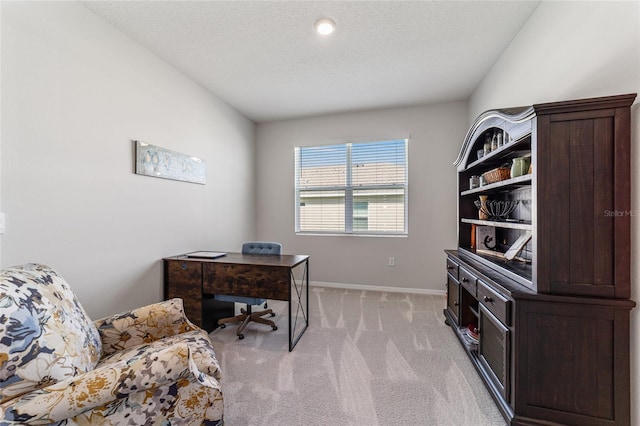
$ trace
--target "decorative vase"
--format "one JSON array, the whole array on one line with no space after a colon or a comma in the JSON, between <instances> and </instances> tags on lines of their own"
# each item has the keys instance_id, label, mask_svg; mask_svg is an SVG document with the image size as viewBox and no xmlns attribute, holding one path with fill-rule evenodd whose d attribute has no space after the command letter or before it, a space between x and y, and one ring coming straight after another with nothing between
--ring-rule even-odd
<instances>
[{"instance_id":1,"label":"decorative vase","mask_svg":"<svg viewBox=\"0 0 640 426\"><path fill-rule=\"evenodd\" d=\"M488 197L487 195L481 195L479 196L480 202L480 206L478 212L480 221L481 220L487 220L490 218L489 217L487 213L487 208L486 204Z\"/></svg>"}]
</instances>

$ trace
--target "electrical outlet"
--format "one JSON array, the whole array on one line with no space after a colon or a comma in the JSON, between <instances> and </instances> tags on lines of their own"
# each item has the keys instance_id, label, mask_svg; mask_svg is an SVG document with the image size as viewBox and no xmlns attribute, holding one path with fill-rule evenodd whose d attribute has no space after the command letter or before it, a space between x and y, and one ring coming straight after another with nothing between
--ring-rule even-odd
<instances>
[{"instance_id":1,"label":"electrical outlet","mask_svg":"<svg viewBox=\"0 0 640 426\"><path fill-rule=\"evenodd\" d=\"M388 262L388 266L393 267L395 267L395 257L389 257Z\"/></svg>"}]
</instances>

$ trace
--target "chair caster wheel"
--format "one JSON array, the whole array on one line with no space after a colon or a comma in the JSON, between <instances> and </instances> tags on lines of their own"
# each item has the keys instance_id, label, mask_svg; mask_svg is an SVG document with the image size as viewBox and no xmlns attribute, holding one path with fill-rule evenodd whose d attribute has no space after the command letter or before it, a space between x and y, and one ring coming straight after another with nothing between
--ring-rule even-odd
<instances>
[{"instance_id":1,"label":"chair caster wheel","mask_svg":"<svg viewBox=\"0 0 640 426\"><path fill-rule=\"evenodd\" d=\"M272 312L271 314L270 312L270 317L275 317L276 315L276 314Z\"/></svg>"},{"instance_id":2,"label":"chair caster wheel","mask_svg":"<svg viewBox=\"0 0 640 426\"><path fill-rule=\"evenodd\" d=\"M240 340L244 339L244 335L243 334L239 334L238 336L239 340Z\"/></svg>"},{"instance_id":3,"label":"chair caster wheel","mask_svg":"<svg viewBox=\"0 0 640 426\"><path fill-rule=\"evenodd\" d=\"M274 331L278 329L278 327L274 325L273 327L272 325L272 330Z\"/></svg>"},{"instance_id":4,"label":"chair caster wheel","mask_svg":"<svg viewBox=\"0 0 640 426\"><path fill-rule=\"evenodd\" d=\"M226 328L226 324L221 324L218 326L222 329Z\"/></svg>"}]
</instances>

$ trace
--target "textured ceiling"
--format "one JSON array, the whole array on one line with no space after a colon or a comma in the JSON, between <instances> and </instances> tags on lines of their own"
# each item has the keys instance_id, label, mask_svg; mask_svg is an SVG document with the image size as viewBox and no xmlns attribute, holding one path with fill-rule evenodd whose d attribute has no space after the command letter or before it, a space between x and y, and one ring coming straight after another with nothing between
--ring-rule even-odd
<instances>
[{"instance_id":1,"label":"textured ceiling","mask_svg":"<svg viewBox=\"0 0 640 426\"><path fill-rule=\"evenodd\" d=\"M86 1L84 5L251 119L259 122L330 113L467 99L534 11L540 1L201 1L195 2L173 1ZM314 33L313 24L318 18L326 16L335 20L338 28L332 36L322 37Z\"/></svg>"}]
</instances>

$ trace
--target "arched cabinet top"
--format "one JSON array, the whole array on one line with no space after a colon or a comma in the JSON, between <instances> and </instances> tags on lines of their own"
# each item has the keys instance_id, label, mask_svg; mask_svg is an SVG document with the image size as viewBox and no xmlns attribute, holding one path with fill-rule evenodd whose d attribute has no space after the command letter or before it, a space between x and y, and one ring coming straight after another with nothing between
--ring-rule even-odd
<instances>
[{"instance_id":1,"label":"arched cabinet top","mask_svg":"<svg viewBox=\"0 0 640 426\"><path fill-rule=\"evenodd\" d=\"M466 170L467 165L474 161L475 156L471 156L475 147L480 146L476 142L486 131L493 128L506 132L509 137L509 142L518 141L532 132L533 118L540 115L551 114L574 113L584 111L623 108L628 108L634 101L636 97L635 93L630 94L547 103L536 104L532 106L490 110L483 113L476 119L468 131L458 156L454 163L458 171Z\"/></svg>"},{"instance_id":2,"label":"arched cabinet top","mask_svg":"<svg viewBox=\"0 0 640 426\"><path fill-rule=\"evenodd\" d=\"M474 147L477 147L476 141L489 129L498 129L509 134L510 141L517 140L531 133L531 120L535 115L535 111L534 107L521 107L508 109L490 110L482 113L474 122L468 131L458 156L454 163L459 172L464 170L469 163L475 160Z\"/></svg>"}]
</instances>

